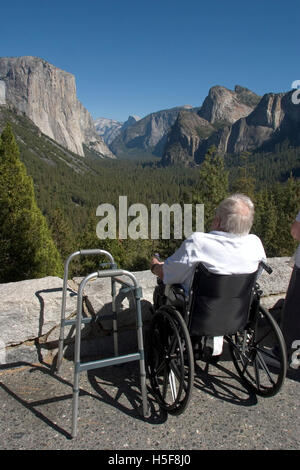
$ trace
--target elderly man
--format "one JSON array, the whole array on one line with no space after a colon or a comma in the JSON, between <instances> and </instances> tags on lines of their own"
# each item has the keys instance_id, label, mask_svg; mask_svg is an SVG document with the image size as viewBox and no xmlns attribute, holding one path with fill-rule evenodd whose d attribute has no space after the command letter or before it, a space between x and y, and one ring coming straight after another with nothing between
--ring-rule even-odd
<instances>
[{"instance_id":1,"label":"elderly man","mask_svg":"<svg viewBox=\"0 0 300 470\"><path fill-rule=\"evenodd\" d=\"M198 232L194 233L184 241L178 250L163 263L159 261L154 257L151 261L151 271L163 281L164 285L177 284L182 284L186 293L190 290L196 265L201 261L210 272L218 274L247 274L257 271L260 261L266 261L266 253L260 240L255 234L249 234L253 223L254 213L254 206L250 198L241 194L234 194L221 202L217 209L212 225L212 230L208 233ZM212 349L212 356L218 356L222 353L223 337L210 338L206 344ZM160 286L159 298L164 298L164 286ZM197 338L192 338L195 348L201 348L197 342Z\"/></svg>"},{"instance_id":2,"label":"elderly man","mask_svg":"<svg viewBox=\"0 0 300 470\"><path fill-rule=\"evenodd\" d=\"M192 281L195 267L201 261L210 272L221 274L235 274L250 273L257 270L259 262L267 259L261 240L255 234L249 234L253 223L254 213L254 206L250 198L241 194L234 194L222 201L218 207L212 225L212 230L208 233L196 232L184 241L178 250L163 263L154 258L151 261L151 271L167 284L181 283L187 293Z\"/></svg>"}]
</instances>

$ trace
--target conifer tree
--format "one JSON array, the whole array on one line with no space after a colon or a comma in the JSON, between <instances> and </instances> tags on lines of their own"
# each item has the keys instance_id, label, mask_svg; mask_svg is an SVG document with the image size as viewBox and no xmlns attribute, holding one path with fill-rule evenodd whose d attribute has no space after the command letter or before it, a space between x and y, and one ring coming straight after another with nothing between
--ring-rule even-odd
<instances>
[{"instance_id":1,"label":"conifer tree","mask_svg":"<svg viewBox=\"0 0 300 470\"><path fill-rule=\"evenodd\" d=\"M281 184L277 183L274 187L274 199L275 199L278 216L276 231L276 238L278 246L276 256L291 256L297 245L291 236L290 232L290 228L299 210L300 204L300 184L292 177L290 177L285 184Z\"/></svg>"},{"instance_id":2,"label":"conifer tree","mask_svg":"<svg viewBox=\"0 0 300 470\"><path fill-rule=\"evenodd\" d=\"M33 278L37 278L49 275L62 275L62 263L58 252L53 241L45 219L36 204L32 179L28 176L24 165L19 158L19 150L10 125L8 123L1 134L0 143L0 282L16 281Z\"/></svg>"},{"instance_id":3,"label":"conifer tree","mask_svg":"<svg viewBox=\"0 0 300 470\"><path fill-rule=\"evenodd\" d=\"M232 182L231 189L232 193L242 193L254 200L255 192L255 180L253 176L254 170L254 166L249 164L250 152L245 152L240 155L240 159L241 163L238 169L238 174L236 179Z\"/></svg>"},{"instance_id":4,"label":"conifer tree","mask_svg":"<svg viewBox=\"0 0 300 470\"><path fill-rule=\"evenodd\" d=\"M271 187L260 190L255 196L255 220L253 228L253 232L257 234L262 240L268 257L287 256L291 256L297 245L290 233L290 228L293 221L299 210L300 204L300 183L291 177L286 183L277 183Z\"/></svg>"},{"instance_id":5,"label":"conifer tree","mask_svg":"<svg viewBox=\"0 0 300 470\"><path fill-rule=\"evenodd\" d=\"M210 147L200 168L199 179L194 195L193 202L196 203L204 203L205 232L210 230L210 226L214 216L215 210L218 205L228 194L228 173L225 169L224 161L223 157L219 155L215 146Z\"/></svg>"},{"instance_id":6,"label":"conifer tree","mask_svg":"<svg viewBox=\"0 0 300 470\"><path fill-rule=\"evenodd\" d=\"M279 251L277 234L278 220L278 212L276 207L276 203L274 199L274 195L272 189L264 188L255 195L255 214L252 232L259 236L263 244L268 257L278 256L278 249Z\"/></svg>"},{"instance_id":7,"label":"conifer tree","mask_svg":"<svg viewBox=\"0 0 300 470\"><path fill-rule=\"evenodd\" d=\"M74 237L69 223L66 219L61 209L57 207L53 212L51 212L48 218L49 222L49 228L50 228L53 240L61 256L64 262L70 254L75 251L74 245L75 245Z\"/></svg>"}]
</instances>

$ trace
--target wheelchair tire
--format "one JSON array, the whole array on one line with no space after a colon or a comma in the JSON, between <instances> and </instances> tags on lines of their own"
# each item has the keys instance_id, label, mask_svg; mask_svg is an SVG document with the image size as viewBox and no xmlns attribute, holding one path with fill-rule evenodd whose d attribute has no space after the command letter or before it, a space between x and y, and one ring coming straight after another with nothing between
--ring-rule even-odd
<instances>
[{"instance_id":1,"label":"wheelchair tire","mask_svg":"<svg viewBox=\"0 0 300 470\"><path fill-rule=\"evenodd\" d=\"M192 346L188 330L185 322L179 312L172 307L163 306L157 310L151 322L148 355L148 365L149 377L154 397L162 408L172 415L179 415L184 411L188 404L191 397L194 375L194 362Z\"/></svg>"},{"instance_id":2,"label":"wheelchair tire","mask_svg":"<svg viewBox=\"0 0 300 470\"><path fill-rule=\"evenodd\" d=\"M233 362L239 375L243 381L245 385L249 387L251 391L260 396L269 397L276 395L282 386L286 375L287 367L287 355L285 342L281 331L277 323L266 309L260 306L256 317L243 332L239 332L232 337L228 339Z\"/></svg>"}]
</instances>

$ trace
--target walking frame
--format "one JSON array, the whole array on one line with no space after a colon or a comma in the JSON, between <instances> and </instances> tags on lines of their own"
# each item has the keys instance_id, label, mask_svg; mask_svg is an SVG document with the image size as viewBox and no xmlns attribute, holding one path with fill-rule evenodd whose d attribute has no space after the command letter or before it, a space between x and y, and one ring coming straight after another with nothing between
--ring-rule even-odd
<instances>
[{"instance_id":1,"label":"walking frame","mask_svg":"<svg viewBox=\"0 0 300 470\"><path fill-rule=\"evenodd\" d=\"M69 256L65 263L62 298L61 319L57 364L56 368L59 373L63 357L64 339L64 327L70 325L75 325L74 379L73 388L72 415L72 438L76 437L78 428L77 424L78 418L79 390L79 376L81 372L88 370L111 366L133 361L139 361L140 371L140 377L142 400L142 413L144 417L148 417L148 403L146 385L145 357L143 339L143 329L141 307L142 290L135 277L131 272L117 268L114 259L110 253L104 250L98 249L89 249L75 252ZM97 278L111 278L112 312L111 317L105 316L105 319L112 318L113 322L113 331L114 357L86 362L81 362L81 326L91 322L93 318L82 318L82 312L83 292L85 287L88 282ZM137 332L138 352L119 356L118 345L117 310L116 307L116 283L120 283L123 287L121 288L124 293L132 291L135 297L135 301L137 324ZM69 265L72 260L78 255L105 255L109 260L109 262L100 264L100 268L108 267L108 269L100 270L87 275L81 282L78 290L76 319L66 320L65 316ZM116 276L127 276L133 283L124 282L125 281Z\"/></svg>"}]
</instances>

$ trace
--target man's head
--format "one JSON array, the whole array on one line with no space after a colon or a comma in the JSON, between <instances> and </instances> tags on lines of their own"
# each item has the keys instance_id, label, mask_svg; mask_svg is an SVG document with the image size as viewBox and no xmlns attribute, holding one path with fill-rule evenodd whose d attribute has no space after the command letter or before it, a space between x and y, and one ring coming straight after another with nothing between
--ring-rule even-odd
<instances>
[{"instance_id":1,"label":"man's head","mask_svg":"<svg viewBox=\"0 0 300 470\"><path fill-rule=\"evenodd\" d=\"M249 233L253 224L254 214L254 205L250 198L242 194L233 194L221 202L216 211L215 218L213 222L212 229L231 233L239 235L245 235Z\"/></svg>"}]
</instances>

